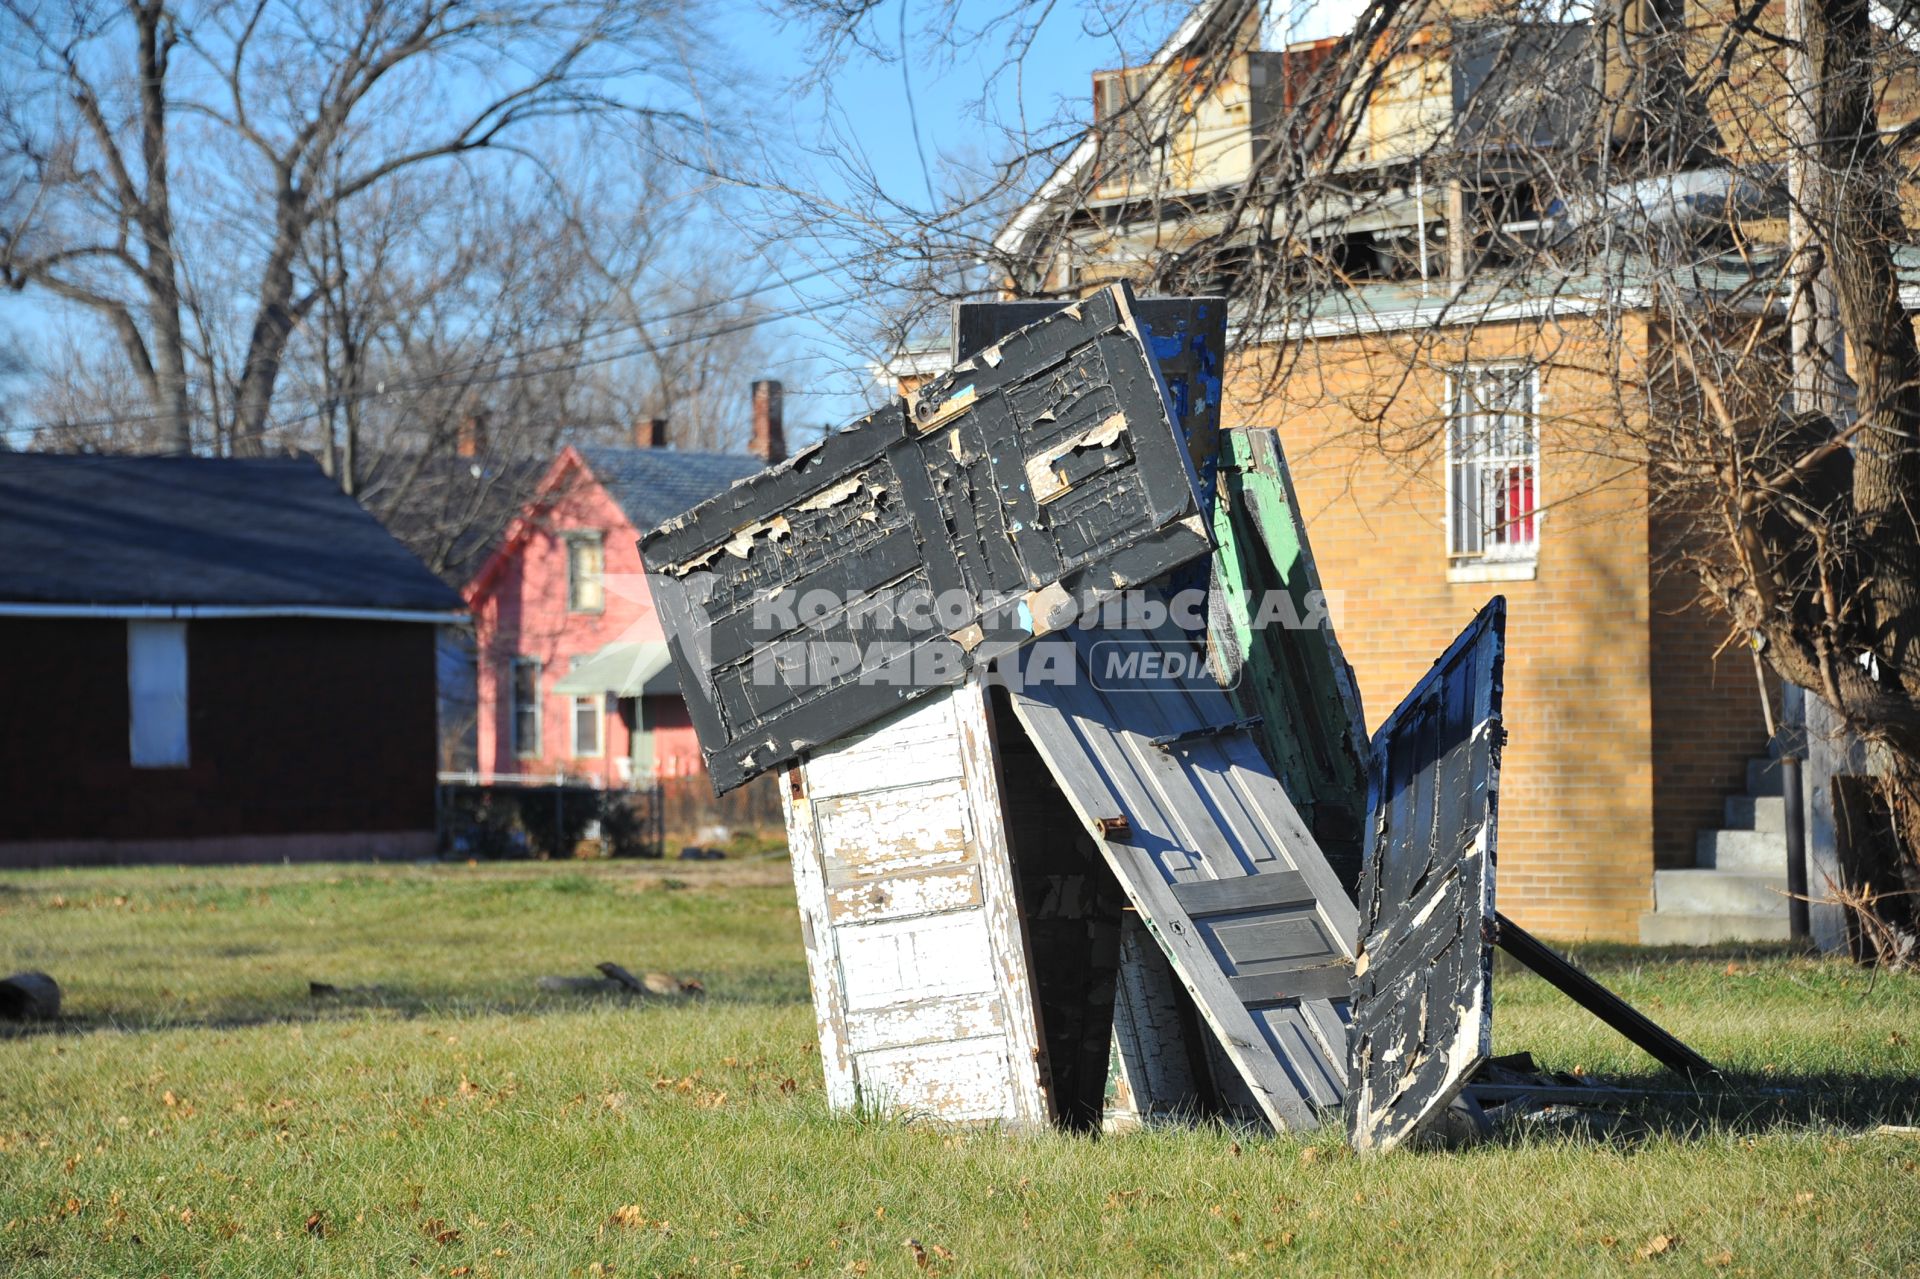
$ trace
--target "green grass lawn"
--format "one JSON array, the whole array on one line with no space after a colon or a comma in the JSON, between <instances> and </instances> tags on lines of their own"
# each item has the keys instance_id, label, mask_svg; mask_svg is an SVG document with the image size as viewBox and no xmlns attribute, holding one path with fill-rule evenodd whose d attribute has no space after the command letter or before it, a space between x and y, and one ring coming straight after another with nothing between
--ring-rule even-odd
<instances>
[{"instance_id":1,"label":"green grass lawn","mask_svg":"<svg viewBox=\"0 0 1920 1279\"><path fill-rule=\"evenodd\" d=\"M1351 1158L1335 1133L1269 1139L1215 1129L1099 1139L951 1131L829 1116L824 1107L799 939L783 862L763 864L136 869L0 874L0 971L44 967L66 987L69 1018L54 1030L0 1032L0 1275L919 1275L911 1238L934 1273L951 1275L1440 1274L1920 1275L1920 1138L1873 1129L1920 1122L1920 981L1760 951L1688 956L1588 947L1577 958L1732 1073L1733 1093L1666 1105L1611 1133L1534 1123L1475 1150ZM1535 978L1503 969L1497 979L1496 1050L1665 1089L1677 1083ZM640 1003L537 991L539 974L587 972L604 959L700 977L711 993L703 1003ZM310 999L310 980L363 990Z\"/></svg>"}]
</instances>

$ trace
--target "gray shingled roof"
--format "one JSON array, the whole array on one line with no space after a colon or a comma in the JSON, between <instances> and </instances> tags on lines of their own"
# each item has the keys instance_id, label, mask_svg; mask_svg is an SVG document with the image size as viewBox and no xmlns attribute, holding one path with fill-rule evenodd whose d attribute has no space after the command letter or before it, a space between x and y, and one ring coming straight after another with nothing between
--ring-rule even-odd
<instances>
[{"instance_id":1,"label":"gray shingled roof","mask_svg":"<svg viewBox=\"0 0 1920 1279\"><path fill-rule=\"evenodd\" d=\"M748 455L610 446L579 446L577 450L597 480L605 487L642 535L766 466L760 459Z\"/></svg>"},{"instance_id":2,"label":"gray shingled roof","mask_svg":"<svg viewBox=\"0 0 1920 1279\"><path fill-rule=\"evenodd\" d=\"M0 603L178 605L450 611L463 609L461 599L312 462L304 459L218 459L0 453Z\"/></svg>"}]
</instances>

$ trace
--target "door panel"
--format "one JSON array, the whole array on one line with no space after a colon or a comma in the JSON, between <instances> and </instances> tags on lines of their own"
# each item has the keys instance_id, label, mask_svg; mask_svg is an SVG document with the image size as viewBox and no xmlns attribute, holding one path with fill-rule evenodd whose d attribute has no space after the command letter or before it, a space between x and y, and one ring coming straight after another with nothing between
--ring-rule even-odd
<instances>
[{"instance_id":1,"label":"door panel","mask_svg":"<svg viewBox=\"0 0 1920 1279\"><path fill-rule=\"evenodd\" d=\"M892 404L648 533L641 547L679 679L715 785L722 791L894 714L903 703L959 683L993 656L1066 624L1081 607L1205 557L1211 549L1193 471L1153 358L1133 318L1130 291L1118 285L1057 310Z\"/></svg>"},{"instance_id":2,"label":"door panel","mask_svg":"<svg viewBox=\"0 0 1920 1279\"><path fill-rule=\"evenodd\" d=\"M1343 973L1350 980L1354 909L1231 705L1181 631L1162 629L1071 630L1042 644L1072 646L1071 656L1028 650L1012 705L1202 1015L1269 1122L1288 1130L1312 1127L1344 1098L1346 1050ZM1073 677L1025 686L1024 676L1044 663Z\"/></svg>"},{"instance_id":3,"label":"door panel","mask_svg":"<svg viewBox=\"0 0 1920 1279\"><path fill-rule=\"evenodd\" d=\"M977 681L916 703L866 732L810 756L789 770L783 797L830 1104L839 1110L872 1109L909 1116L1028 1125L1047 1124L1051 1110L1042 1083L1036 1016L1007 848L984 692Z\"/></svg>"},{"instance_id":4,"label":"door panel","mask_svg":"<svg viewBox=\"0 0 1920 1279\"><path fill-rule=\"evenodd\" d=\"M1491 1053L1491 980L1495 931L1494 866L1499 759L1504 737L1501 712L1505 601L1498 596L1487 605L1374 735L1370 763L1368 843L1359 896L1363 935L1354 990L1349 1126L1352 1144L1359 1150L1385 1150L1405 1139L1423 1120L1449 1105Z\"/></svg>"}]
</instances>

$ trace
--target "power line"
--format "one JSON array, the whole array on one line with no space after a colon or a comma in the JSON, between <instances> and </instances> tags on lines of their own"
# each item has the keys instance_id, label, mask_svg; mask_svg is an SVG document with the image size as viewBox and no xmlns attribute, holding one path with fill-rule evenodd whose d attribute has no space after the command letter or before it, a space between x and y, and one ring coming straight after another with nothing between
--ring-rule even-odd
<instances>
[{"instance_id":1,"label":"power line","mask_svg":"<svg viewBox=\"0 0 1920 1279\"><path fill-rule=\"evenodd\" d=\"M498 363L581 345L588 337L512 353L440 373L394 383L382 383L349 396L335 396L312 402L307 411L267 423L266 431L283 431L341 406L445 385L486 386L572 371L719 338L778 321L810 315L855 299L859 293L851 291L804 305L747 317L733 323L656 343L643 342L577 360L526 369L501 370L487 376L470 378L464 376ZM0 427L0 434L30 436L53 431L75 431L106 427L148 425L165 419L165 415L147 414L68 421L27 422ZM631 328L705 311L781 285L775 285L662 316L633 322ZM788 282L793 283L825 273L826 267Z\"/></svg>"}]
</instances>

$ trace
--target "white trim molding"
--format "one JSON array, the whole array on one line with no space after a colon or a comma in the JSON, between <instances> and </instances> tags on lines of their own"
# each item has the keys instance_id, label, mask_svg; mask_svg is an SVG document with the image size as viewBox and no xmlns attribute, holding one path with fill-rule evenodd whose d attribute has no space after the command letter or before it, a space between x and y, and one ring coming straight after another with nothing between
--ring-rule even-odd
<instances>
[{"instance_id":1,"label":"white trim molding","mask_svg":"<svg viewBox=\"0 0 1920 1279\"><path fill-rule=\"evenodd\" d=\"M117 605L24 603L0 601L0 617L63 619L170 620L217 620L278 617L441 624L465 624L471 619L467 612L286 605L236 606L220 605Z\"/></svg>"},{"instance_id":2,"label":"white trim molding","mask_svg":"<svg viewBox=\"0 0 1920 1279\"><path fill-rule=\"evenodd\" d=\"M1450 564L1447 570L1447 581L1451 584L1531 581L1537 579L1538 559L1529 558L1522 560L1470 561Z\"/></svg>"}]
</instances>

